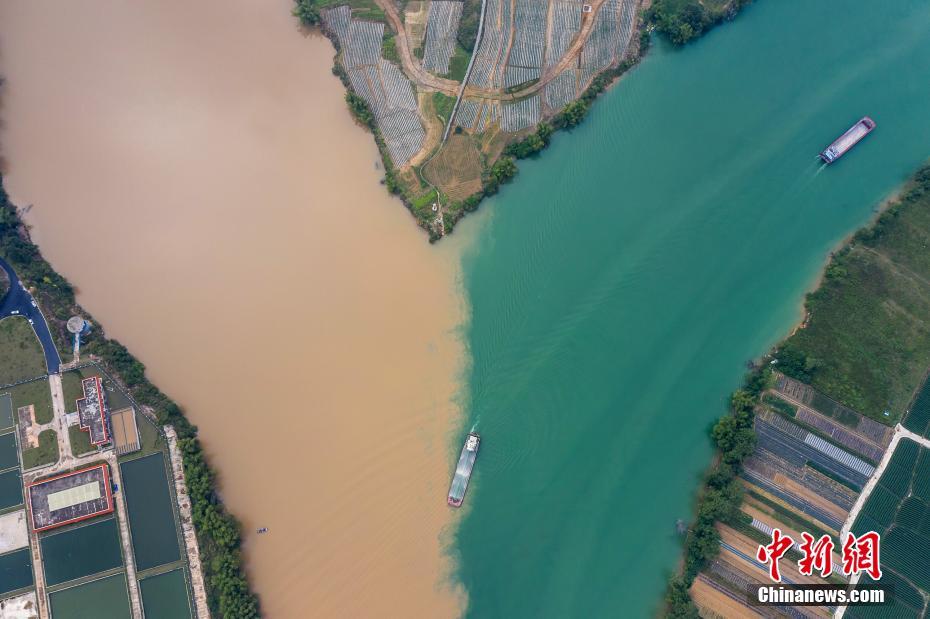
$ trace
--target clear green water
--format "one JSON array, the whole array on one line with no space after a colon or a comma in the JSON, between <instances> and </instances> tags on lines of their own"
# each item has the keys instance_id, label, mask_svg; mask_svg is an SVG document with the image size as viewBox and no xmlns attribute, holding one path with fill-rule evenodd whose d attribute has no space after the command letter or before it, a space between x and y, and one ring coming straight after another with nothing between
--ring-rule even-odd
<instances>
[{"instance_id":1,"label":"clear green water","mask_svg":"<svg viewBox=\"0 0 930 619\"><path fill-rule=\"evenodd\" d=\"M657 609L667 576L681 555L675 520L690 517L694 493L712 453L706 432L744 373L745 363L779 340L799 318L800 303L832 246L867 220L876 206L930 154L930 5L925 1L757 0L741 17L680 52L661 46L595 106L588 121L572 135L560 135L542 158L522 165L520 177L494 200L477 244L464 258L464 283L473 314L466 334L472 358L467 390L468 428L476 423L483 440L455 547L459 578L468 589L470 617L648 616ZM817 153L866 113L877 121L878 129L836 165L821 171ZM460 443L450 446L450 466Z\"/></svg>"},{"instance_id":2,"label":"clear green water","mask_svg":"<svg viewBox=\"0 0 930 619\"><path fill-rule=\"evenodd\" d=\"M173 571L146 578L140 581L140 585L145 617L149 619L180 619L192 617L185 574L183 568Z\"/></svg>"},{"instance_id":3,"label":"clear green water","mask_svg":"<svg viewBox=\"0 0 930 619\"><path fill-rule=\"evenodd\" d=\"M40 538L46 580L50 586L115 568L123 565L117 522L115 517Z\"/></svg>"},{"instance_id":4,"label":"clear green water","mask_svg":"<svg viewBox=\"0 0 930 619\"><path fill-rule=\"evenodd\" d=\"M112 576L49 594L52 618L57 619L131 619L131 613L125 574L119 573Z\"/></svg>"},{"instance_id":5,"label":"clear green water","mask_svg":"<svg viewBox=\"0 0 930 619\"><path fill-rule=\"evenodd\" d=\"M120 467L129 515L131 537L138 570L140 571L175 561L180 558L178 539L165 465L165 459L162 451L152 455L122 463Z\"/></svg>"}]
</instances>

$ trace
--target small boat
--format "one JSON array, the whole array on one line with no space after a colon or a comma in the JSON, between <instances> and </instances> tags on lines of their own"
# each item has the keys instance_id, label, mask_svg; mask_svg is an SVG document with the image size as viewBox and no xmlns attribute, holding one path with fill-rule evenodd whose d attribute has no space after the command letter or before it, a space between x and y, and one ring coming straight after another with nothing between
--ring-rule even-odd
<instances>
[{"instance_id":1,"label":"small boat","mask_svg":"<svg viewBox=\"0 0 930 619\"><path fill-rule=\"evenodd\" d=\"M847 152L874 129L877 124L869 117L867 116L862 118L832 143L823 151L819 155L824 163L829 164L835 161Z\"/></svg>"},{"instance_id":2,"label":"small boat","mask_svg":"<svg viewBox=\"0 0 930 619\"><path fill-rule=\"evenodd\" d=\"M480 436L474 432L470 432L466 439L461 452L452 481L448 496L448 504L454 507L458 507L462 505L469 481L475 462L480 441Z\"/></svg>"}]
</instances>

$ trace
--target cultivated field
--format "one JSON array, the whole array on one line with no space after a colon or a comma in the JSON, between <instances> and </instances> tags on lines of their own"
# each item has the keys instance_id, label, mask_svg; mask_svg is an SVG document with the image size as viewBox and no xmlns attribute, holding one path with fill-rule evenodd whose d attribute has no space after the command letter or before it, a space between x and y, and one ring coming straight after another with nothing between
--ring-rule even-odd
<instances>
[{"instance_id":1,"label":"cultivated field","mask_svg":"<svg viewBox=\"0 0 930 619\"><path fill-rule=\"evenodd\" d=\"M452 200L459 201L481 190L481 180L482 166L480 153L470 137L465 135L452 135L443 150L423 168L424 177L438 187Z\"/></svg>"}]
</instances>

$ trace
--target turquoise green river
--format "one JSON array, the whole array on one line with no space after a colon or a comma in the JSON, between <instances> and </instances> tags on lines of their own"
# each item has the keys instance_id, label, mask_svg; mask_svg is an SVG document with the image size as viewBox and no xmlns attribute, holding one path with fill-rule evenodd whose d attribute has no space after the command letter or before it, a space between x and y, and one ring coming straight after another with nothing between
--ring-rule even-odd
<instances>
[{"instance_id":1,"label":"turquoise green river","mask_svg":"<svg viewBox=\"0 0 930 619\"><path fill-rule=\"evenodd\" d=\"M474 245L464 258L464 285L472 313L466 336L472 359L464 395L468 416L463 431L475 425L482 436L481 451L454 546L457 576L469 592L469 617L647 617L658 610L667 576L679 560L681 539L675 533L676 518L689 519L697 487L712 455L708 430L745 372L746 363L785 336L800 317L801 302L832 247L870 218L874 211L930 153L930 4L925 1L758 0L736 19L681 51L659 44L636 69L596 103L587 121L571 134L561 134L539 159L523 163L517 180L486 206ZM876 119L877 129L835 165L823 169L816 155L864 114Z\"/></svg>"}]
</instances>

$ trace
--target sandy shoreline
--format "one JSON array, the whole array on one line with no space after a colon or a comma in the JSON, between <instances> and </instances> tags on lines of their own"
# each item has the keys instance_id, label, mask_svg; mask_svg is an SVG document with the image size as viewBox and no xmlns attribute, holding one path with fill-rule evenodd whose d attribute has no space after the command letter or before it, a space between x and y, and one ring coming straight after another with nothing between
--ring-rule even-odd
<instances>
[{"instance_id":1,"label":"sandy shoreline","mask_svg":"<svg viewBox=\"0 0 930 619\"><path fill-rule=\"evenodd\" d=\"M288 0L138 4L99 0L77 6L53 6L18 0L0 6L0 71L5 77L1 139L10 195L21 204L34 204L28 216L34 238L55 267L80 287L80 301L146 364L153 381L185 407L220 472L223 496L244 525L249 573L268 617L333 616L456 616L464 608L464 594L450 583L451 560L443 552L455 522L444 501L461 418L457 401L466 353L459 334L468 314L460 287L458 254L464 241L433 248L379 183L378 154L369 134L354 124L344 104L342 85L330 72L334 51L325 37L300 33ZM267 536L251 534L259 526L269 528Z\"/></svg>"}]
</instances>

